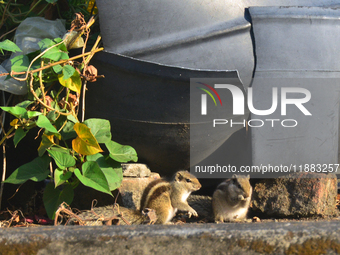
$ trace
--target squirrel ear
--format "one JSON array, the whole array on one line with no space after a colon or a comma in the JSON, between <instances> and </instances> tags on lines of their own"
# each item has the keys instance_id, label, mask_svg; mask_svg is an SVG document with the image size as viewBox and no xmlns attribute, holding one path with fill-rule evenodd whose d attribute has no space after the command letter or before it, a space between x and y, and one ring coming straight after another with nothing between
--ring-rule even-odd
<instances>
[{"instance_id":1,"label":"squirrel ear","mask_svg":"<svg viewBox=\"0 0 340 255\"><path fill-rule=\"evenodd\" d=\"M248 173L247 178L250 179L250 175Z\"/></svg>"},{"instance_id":2,"label":"squirrel ear","mask_svg":"<svg viewBox=\"0 0 340 255\"><path fill-rule=\"evenodd\" d=\"M175 175L175 180L178 180L176 181L181 180L183 179L183 177L180 171L178 171Z\"/></svg>"},{"instance_id":3,"label":"squirrel ear","mask_svg":"<svg viewBox=\"0 0 340 255\"><path fill-rule=\"evenodd\" d=\"M232 177L232 179L237 179L237 175L235 174L233 174Z\"/></svg>"}]
</instances>

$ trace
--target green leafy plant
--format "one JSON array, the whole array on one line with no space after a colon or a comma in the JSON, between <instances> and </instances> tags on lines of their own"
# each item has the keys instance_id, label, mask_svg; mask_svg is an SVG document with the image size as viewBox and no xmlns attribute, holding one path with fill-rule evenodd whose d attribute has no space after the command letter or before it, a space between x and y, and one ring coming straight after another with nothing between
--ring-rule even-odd
<instances>
[{"instance_id":1,"label":"green leafy plant","mask_svg":"<svg viewBox=\"0 0 340 255\"><path fill-rule=\"evenodd\" d=\"M111 126L108 120L92 118L81 122L78 119L78 104L82 90L85 94L86 82L95 80L98 76L94 73L95 68L87 65L94 54L102 49L97 47L100 37L98 39L90 52L85 53L85 44L83 50L83 54L70 58L68 54L68 42L75 40L45 39L39 42L40 50L26 55L20 55L11 59L12 67L11 73L7 75L28 83L29 91L28 99L14 106L0 108L15 117L10 124L11 128L0 142L1 144L10 134L14 132L13 142L16 147L31 129L37 131L41 141L38 149L38 157L32 161L19 167L4 181L5 183L20 184L30 180L37 182L47 179L51 180L44 190L43 201L48 215L52 220L58 207L63 201L69 204L73 201L74 190L80 182L87 186L112 196L111 192L119 187L122 180L121 162L136 162L138 158L136 152L132 147L119 144L111 140ZM91 20L87 24L82 20L74 24L82 24L80 28L75 25L70 30L77 30L76 38L84 33L88 36L88 27L95 21ZM12 52L21 52L14 42L6 40L0 43L0 49ZM81 59L81 62L76 62L75 59Z\"/></svg>"}]
</instances>

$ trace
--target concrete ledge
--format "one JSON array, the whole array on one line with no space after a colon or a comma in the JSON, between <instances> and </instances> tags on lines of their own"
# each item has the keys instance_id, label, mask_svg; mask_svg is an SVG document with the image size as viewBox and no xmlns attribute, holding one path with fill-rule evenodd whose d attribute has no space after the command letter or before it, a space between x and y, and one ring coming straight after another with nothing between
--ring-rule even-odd
<instances>
[{"instance_id":1,"label":"concrete ledge","mask_svg":"<svg viewBox=\"0 0 340 255\"><path fill-rule=\"evenodd\" d=\"M89 227L71 226L0 229L0 254L46 254L50 255L59 254L154 254L205 254L263 254L267 253L282 254L311 254L340 253L340 221L320 221L314 222L279 222L208 224L163 225L113 226Z\"/></svg>"}]
</instances>

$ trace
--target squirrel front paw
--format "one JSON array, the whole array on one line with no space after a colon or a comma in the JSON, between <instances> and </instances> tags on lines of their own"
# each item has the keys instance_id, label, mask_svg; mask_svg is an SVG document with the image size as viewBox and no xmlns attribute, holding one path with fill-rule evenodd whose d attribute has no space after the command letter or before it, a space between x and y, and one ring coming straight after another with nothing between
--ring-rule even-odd
<instances>
[{"instance_id":1,"label":"squirrel front paw","mask_svg":"<svg viewBox=\"0 0 340 255\"><path fill-rule=\"evenodd\" d=\"M238 195L238 200L240 201L244 201L245 199L243 195Z\"/></svg>"},{"instance_id":2,"label":"squirrel front paw","mask_svg":"<svg viewBox=\"0 0 340 255\"><path fill-rule=\"evenodd\" d=\"M193 209L190 211L188 211L188 215L190 219L193 214L194 217L198 217L198 216L197 212Z\"/></svg>"}]
</instances>

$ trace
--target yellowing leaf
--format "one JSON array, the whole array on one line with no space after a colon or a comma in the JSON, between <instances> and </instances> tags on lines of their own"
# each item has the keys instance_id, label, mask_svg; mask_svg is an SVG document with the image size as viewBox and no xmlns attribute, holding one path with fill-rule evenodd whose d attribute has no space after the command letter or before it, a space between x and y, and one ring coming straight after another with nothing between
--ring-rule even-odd
<instances>
[{"instance_id":1,"label":"yellowing leaf","mask_svg":"<svg viewBox=\"0 0 340 255\"><path fill-rule=\"evenodd\" d=\"M74 125L74 129L78 136L73 140L72 141L72 148L78 153L84 155L93 155L97 153L102 152L102 150L99 145L97 141L91 132L91 129L86 126L85 124L79 123L75 123Z\"/></svg>"},{"instance_id":2,"label":"yellowing leaf","mask_svg":"<svg viewBox=\"0 0 340 255\"><path fill-rule=\"evenodd\" d=\"M66 87L75 92L80 93L82 84L80 76L78 72L76 71L75 71L72 76L68 78L65 81L64 77L64 74L60 74L58 75L58 79L61 85L62 85L65 87Z\"/></svg>"},{"instance_id":3,"label":"yellowing leaf","mask_svg":"<svg viewBox=\"0 0 340 255\"><path fill-rule=\"evenodd\" d=\"M18 124L19 120L20 119L15 119L9 123L11 124L10 125L16 129L21 125Z\"/></svg>"},{"instance_id":4,"label":"yellowing leaf","mask_svg":"<svg viewBox=\"0 0 340 255\"><path fill-rule=\"evenodd\" d=\"M38 153L40 157L41 156L45 153L46 149L50 148L54 143L54 135L46 135L45 132L42 136L42 140L38 149Z\"/></svg>"}]
</instances>

